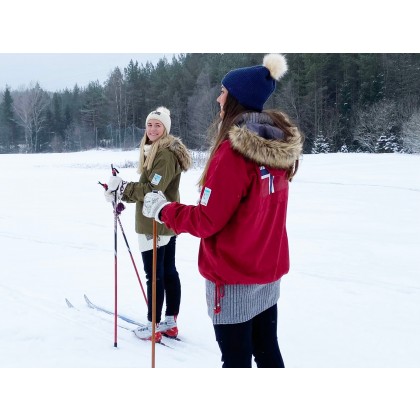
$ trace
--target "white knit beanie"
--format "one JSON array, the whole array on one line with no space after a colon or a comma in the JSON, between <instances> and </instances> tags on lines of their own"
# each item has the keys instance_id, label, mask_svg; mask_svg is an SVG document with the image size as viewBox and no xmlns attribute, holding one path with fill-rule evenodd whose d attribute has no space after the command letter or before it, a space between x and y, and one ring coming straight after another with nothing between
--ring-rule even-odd
<instances>
[{"instance_id":1,"label":"white knit beanie","mask_svg":"<svg viewBox=\"0 0 420 420\"><path fill-rule=\"evenodd\" d=\"M159 120L164 126L168 135L170 132L171 124L170 111L166 108L162 106L156 109L149 114L146 119L146 127L148 122L150 119Z\"/></svg>"}]
</instances>

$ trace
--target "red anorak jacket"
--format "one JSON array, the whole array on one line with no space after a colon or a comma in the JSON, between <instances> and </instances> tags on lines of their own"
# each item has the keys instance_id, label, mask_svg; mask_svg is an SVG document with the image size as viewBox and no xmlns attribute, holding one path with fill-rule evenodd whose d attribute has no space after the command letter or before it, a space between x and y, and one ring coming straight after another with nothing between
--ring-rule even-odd
<instances>
[{"instance_id":1,"label":"red anorak jacket","mask_svg":"<svg viewBox=\"0 0 420 420\"><path fill-rule=\"evenodd\" d=\"M213 158L209 167L205 183L201 191L200 201L197 206L172 203L164 207L161 214L161 220L177 234L185 232L201 238L198 261L199 270L202 276L220 286L227 284L266 284L280 279L289 269L289 253L286 226L286 217L288 198L288 184L287 169L291 168L299 157L302 147L300 133L294 128L294 135L285 142L283 132L273 127L269 130L253 125L249 129L246 125L233 127L229 133L229 138L223 141ZM279 138L265 138L260 134L277 132Z\"/></svg>"}]
</instances>

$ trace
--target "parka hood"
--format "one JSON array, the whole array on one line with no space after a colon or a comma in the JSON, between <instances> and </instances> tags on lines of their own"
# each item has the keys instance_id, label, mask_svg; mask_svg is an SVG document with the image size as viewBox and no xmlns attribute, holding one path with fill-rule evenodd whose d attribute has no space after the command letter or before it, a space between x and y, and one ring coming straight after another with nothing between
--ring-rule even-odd
<instances>
[{"instance_id":1,"label":"parka hood","mask_svg":"<svg viewBox=\"0 0 420 420\"><path fill-rule=\"evenodd\" d=\"M280 129L274 125L271 119L267 114L261 113L250 113L244 115L240 121L229 132L229 137L233 149L245 157L258 164L273 168L286 170L293 166L296 160L298 160L302 152L302 137L297 127L291 127L292 136L285 139L285 133Z\"/></svg>"},{"instance_id":2,"label":"parka hood","mask_svg":"<svg viewBox=\"0 0 420 420\"><path fill-rule=\"evenodd\" d=\"M191 167L192 163L192 159L190 153L180 138L170 135L166 136L170 141L168 148L170 150L174 153L180 165L182 171L187 171Z\"/></svg>"}]
</instances>

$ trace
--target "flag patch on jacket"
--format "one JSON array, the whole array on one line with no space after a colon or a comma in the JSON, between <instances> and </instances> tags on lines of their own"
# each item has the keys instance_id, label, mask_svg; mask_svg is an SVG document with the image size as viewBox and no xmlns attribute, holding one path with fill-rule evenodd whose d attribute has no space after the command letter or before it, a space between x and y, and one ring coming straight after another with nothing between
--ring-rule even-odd
<instances>
[{"instance_id":1,"label":"flag patch on jacket","mask_svg":"<svg viewBox=\"0 0 420 420\"><path fill-rule=\"evenodd\" d=\"M274 193L274 176L270 174L270 172L263 166L261 166L260 169L261 178L262 180L266 179L268 180L268 184L267 186L268 190L268 194L270 194Z\"/></svg>"}]
</instances>

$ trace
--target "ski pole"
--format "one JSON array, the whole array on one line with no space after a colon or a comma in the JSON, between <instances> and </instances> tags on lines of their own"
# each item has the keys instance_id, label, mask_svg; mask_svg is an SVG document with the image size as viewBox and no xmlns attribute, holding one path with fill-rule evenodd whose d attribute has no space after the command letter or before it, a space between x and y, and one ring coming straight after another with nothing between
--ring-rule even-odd
<instances>
[{"instance_id":1,"label":"ski pole","mask_svg":"<svg viewBox=\"0 0 420 420\"><path fill-rule=\"evenodd\" d=\"M115 278L114 285L114 347L117 347L117 321L118 317L117 306L117 289L118 291L117 284L117 246L117 202L116 204L117 191L115 191L114 196L113 209L114 207L114 280ZM112 173L115 177L118 172L111 163Z\"/></svg>"},{"instance_id":2,"label":"ski pole","mask_svg":"<svg viewBox=\"0 0 420 420\"><path fill-rule=\"evenodd\" d=\"M120 219L119 215L125 208L125 207L122 203L118 203L116 210L117 214L117 218L120 228L122 234L128 250L134 269L145 300L147 306L147 299L137 268L130 248ZM107 184L104 184L100 182L98 182L106 191L108 188Z\"/></svg>"},{"instance_id":3,"label":"ski pole","mask_svg":"<svg viewBox=\"0 0 420 420\"><path fill-rule=\"evenodd\" d=\"M155 337L156 315L156 275L157 267L156 269L157 263L157 222L153 219L153 257L152 290L152 364L151 368L155 368Z\"/></svg>"},{"instance_id":4,"label":"ski pole","mask_svg":"<svg viewBox=\"0 0 420 420\"><path fill-rule=\"evenodd\" d=\"M129 246L128 242L121 223L119 216L117 214L117 219L119 223L120 228L128 250L129 254L131 258L132 263L136 274L142 291L146 304L147 306L147 298L142 284L140 278L136 265ZM118 210L118 205L117 207L117 212Z\"/></svg>"}]
</instances>

